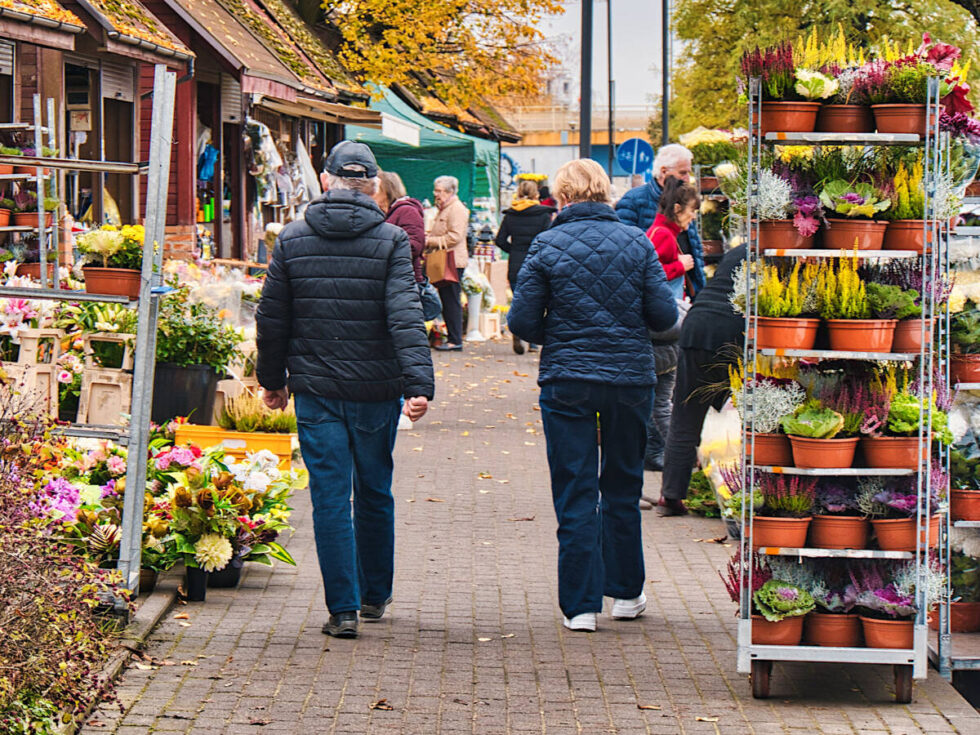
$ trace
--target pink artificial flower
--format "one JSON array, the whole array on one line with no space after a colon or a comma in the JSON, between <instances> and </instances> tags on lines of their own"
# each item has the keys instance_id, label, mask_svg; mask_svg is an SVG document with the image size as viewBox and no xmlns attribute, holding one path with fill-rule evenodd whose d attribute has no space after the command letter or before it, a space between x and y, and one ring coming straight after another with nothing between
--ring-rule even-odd
<instances>
[{"instance_id":1,"label":"pink artificial flower","mask_svg":"<svg viewBox=\"0 0 980 735\"><path fill-rule=\"evenodd\" d=\"M61 370L56 378L59 383L67 384L73 382L73 374L66 370Z\"/></svg>"},{"instance_id":2,"label":"pink artificial flower","mask_svg":"<svg viewBox=\"0 0 980 735\"><path fill-rule=\"evenodd\" d=\"M118 476L124 474L126 471L126 461L120 456L113 455L108 458L106 463L110 474Z\"/></svg>"},{"instance_id":3,"label":"pink artificial flower","mask_svg":"<svg viewBox=\"0 0 980 735\"><path fill-rule=\"evenodd\" d=\"M156 458L155 463L156 469L162 471L166 471L169 467L171 463L171 458L169 452L160 455Z\"/></svg>"},{"instance_id":4,"label":"pink artificial flower","mask_svg":"<svg viewBox=\"0 0 980 735\"><path fill-rule=\"evenodd\" d=\"M171 451L171 460L175 463L185 467L191 465L196 458L191 450L181 447L174 447Z\"/></svg>"},{"instance_id":5,"label":"pink artificial flower","mask_svg":"<svg viewBox=\"0 0 980 735\"><path fill-rule=\"evenodd\" d=\"M801 212L797 212L794 217L793 222L795 227L802 237L807 237L815 234L819 228L819 221L814 217L805 215Z\"/></svg>"}]
</instances>

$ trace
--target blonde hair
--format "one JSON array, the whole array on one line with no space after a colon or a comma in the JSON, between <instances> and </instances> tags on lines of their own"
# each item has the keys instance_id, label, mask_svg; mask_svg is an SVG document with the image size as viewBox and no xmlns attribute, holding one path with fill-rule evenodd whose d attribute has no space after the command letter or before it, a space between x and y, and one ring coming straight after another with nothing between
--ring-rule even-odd
<instances>
[{"instance_id":1,"label":"blonde hair","mask_svg":"<svg viewBox=\"0 0 980 735\"><path fill-rule=\"evenodd\" d=\"M556 173L553 190L554 195L567 204L590 201L604 203L609 203L611 198L611 182L603 169L596 161L589 159L577 159L564 164Z\"/></svg>"},{"instance_id":2,"label":"blonde hair","mask_svg":"<svg viewBox=\"0 0 980 735\"><path fill-rule=\"evenodd\" d=\"M516 198L527 199L539 199L539 189L536 182L529 180L521 180L518 186L516 194Z\"/></svg>"},{"instance_id":3,"label":"blonde hair","mask_svg":"<svg viewBox=\"0 0 980 735\"><path fill-rule=\"evenodd\" d=\"M389 171L380 171L379 176L381 183L381 190L385 195L388 202L390 204L407 195L407 191L401 178L397 173Z\"/></svg>"}]
</instances>

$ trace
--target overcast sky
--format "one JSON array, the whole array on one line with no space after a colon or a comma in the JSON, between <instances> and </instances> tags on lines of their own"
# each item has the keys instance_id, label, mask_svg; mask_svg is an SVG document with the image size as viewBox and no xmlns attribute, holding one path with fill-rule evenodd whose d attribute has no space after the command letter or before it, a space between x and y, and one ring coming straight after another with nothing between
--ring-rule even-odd
<instances>
[{"instance_id":1,"label":"overcast sky","mask_svg":"<svg viewBox=\"0 0 980 735\"><path fill-rule=\"evenodd\" d=\"M650 93L658 93L660 88L661 20L661 0L611 0L613 17L613 75L616 85L615 97L616 106L648 105ZM595 104L605 106L607 99L607 2L596 0L594 4L594 32L593 83ZM569 35L574 46L580 44L581 6L579 0L571 0L565 3L566 11L564 15L547 19L541 28L547 36ZM576 62L573 78L577 82L580 74Z\"/></svg>"}]
</instances>

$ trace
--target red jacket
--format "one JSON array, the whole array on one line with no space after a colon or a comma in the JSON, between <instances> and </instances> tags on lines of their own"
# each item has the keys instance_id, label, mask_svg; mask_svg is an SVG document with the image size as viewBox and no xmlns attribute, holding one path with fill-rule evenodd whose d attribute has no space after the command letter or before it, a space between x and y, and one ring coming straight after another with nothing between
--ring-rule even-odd
<instances>
[{"instance_id":1,"label":"red jacket","mask_svg":"<svg viewBox=\"0 0 980 735\"><path fill-rule=\"evenodd\" d=\"M685 269L679 258L681 252L677 241L677 237L681 231L677 224L662 214L657 214L653 223L647 231L646 236L654 245L668 281L684 277Z\"/></svg>"}]
</instances>

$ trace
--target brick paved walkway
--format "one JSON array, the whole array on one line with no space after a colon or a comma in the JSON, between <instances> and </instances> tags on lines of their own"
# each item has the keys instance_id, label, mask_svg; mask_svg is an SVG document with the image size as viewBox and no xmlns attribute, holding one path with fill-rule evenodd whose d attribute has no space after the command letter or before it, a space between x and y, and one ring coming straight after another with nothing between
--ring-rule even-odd
<instances>
[{"instance_id":1,"label":"brick paved walkway","mask_svg":"<svg viewBox=\"0 0 980 735\"><path fill-rule=\"evenodd\" d=\"M772 700L753 701L746 676L735 674L735 618L717 573L733 549L709 540L724 534L720 521L644 516L649 608L639 621L614 621L603 615L595 635L565 632L556 602L556 527L551 501L532 356L513 356L508 344L496 343L438 360L439 394L433 410L412 432L400 432L397 451L395 604L380 623L364 624L359 640L332 640L319 633L325 617L306 494L295 499L297 532L288 545L299 567L250 565L239 590L208 590L208 600L173 610L154 635L148 654L165 666L143 663L128 670L119 687L126 714L103 707L83 730L86 735L113 731L121 735L153 732L226 733L400 733L426 735L524 733L664 733L978 733L980 717L935 673L916 687L913 705L892 703L890 667L776 665ZM658 477L648 473L651 495ZM382 699L389 708L371 709Z\"/></svg>"}]
</instances>

